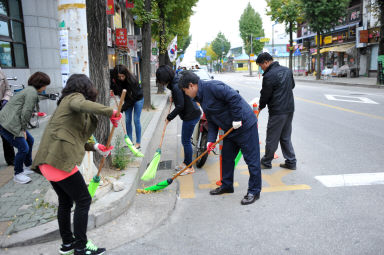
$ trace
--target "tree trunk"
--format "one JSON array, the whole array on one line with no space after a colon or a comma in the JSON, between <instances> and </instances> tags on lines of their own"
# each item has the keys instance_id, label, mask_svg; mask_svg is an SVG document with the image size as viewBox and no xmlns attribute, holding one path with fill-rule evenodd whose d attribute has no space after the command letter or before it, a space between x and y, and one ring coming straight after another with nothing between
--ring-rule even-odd
<instances>
[{"instance_id":1,"label":"tree trunk","mask_svg":"<svg viewBox=\"0 0 384 255\"><path fill-rule=\"evenodd\" d=\"M168 56L167 52L166 39L166 30L164 9L164 5L163 1L159 1L158 3L159 11L160 11L159 16L159 21L160 19L159 26L159 36L160 40L159 45L159 66L166 65L166 59ZM160 94L164 93L164 85L157 83L158 89L157 93Z\"/></svg>"},{"instance_id":2,"label":"tree trunk","mask_svg":"<svg viewBox=\"0 0 384 255\"><path fill-rule=\"evenodd\" d=\"M150 77L150 73L151 67L150 63L151 53L151 22L147 22L149 23L144 23L142 27L142 62L141 66L142 83L144 98L144 103L143 108L147 110L151 109L151 98ZM151 0L145 0L145 8L146 12L151 12Z\"/></svg>"},{"instance_id":3,"label":"tree trunk","mask_svg":"<svg viewBox=\"0 0 384 255\"><path fill-rule=\"evenodd\" d=\"M317 61L316 76L316 80L320 80L321 76L320 58L320 32L317 32L317 55L316 53Z\"/></svg>"},{"instance_id":4,"label":"tree trunk","mask_svg":"<svg viewBox=\"0 0 384 255\"><path fill-rule=\"evenodd\" d=\"M106 0L86 0L87 27L88 33L89 66L90 78L98 91L97 102L109 106L110 104L109 90L110 86L109 81L109 72L107 48L107 37ZM110 125L108 117L102 116L98 116L98 120L99 120L97 128L95 132L95 136L98 142L102 144L106 144L108 139L110 129ZM105 166L111 166L111 157L108 157L105 162ZM101 158L99 154L95 153L95 159L98 163Z\"/></svg>"},{"instance_id":5,"label":"tree trunk","mask_svg":"<svg viewBox=\"0 0 384 255\"><path fill-rule=\"evenodd\" d=\"M383 1L379 1L378 6L379 4L379 9L380 15L379 20L380 18L380 32L379 45L378 56L383 55L384 55L384 3ZM377 75L377 84L384 84L384 81L379 79L381 78L379 77L384 77L383 70L382 68L382 70L378 70ZM384 63L381 64L384 66Z\"/></svg>"},{"instance_id":6,"label":"tree trunk","mask_svg":"<svg viewBox=\"0 0 384 255\"><path fill-rule=\"evenodd\" d=\"M292 72L292 60L293 52L292 48L293 44L293 35L292 26L292 22L290 22L289 25L290 42L289 60L289 68Z\"/></svg>"}]
</instances>

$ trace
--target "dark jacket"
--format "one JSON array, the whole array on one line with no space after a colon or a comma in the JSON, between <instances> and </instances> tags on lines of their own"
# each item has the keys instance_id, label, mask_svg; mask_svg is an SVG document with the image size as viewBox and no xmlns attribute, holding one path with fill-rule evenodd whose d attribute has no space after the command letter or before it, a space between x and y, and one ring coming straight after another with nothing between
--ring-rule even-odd
<instances>
[{"instance_id":1,"label":"dark jacket","mask_svg":"<svg viewBox=\"0 0 384 255\"><path fill-rule=\"evenodd\" d=\"M198 87L198 92L195 100L200 103L203 110L206 115L208 122L208 142L214 142L216 139L219 127L223 129L226 133L232 126L232 121L242 121L242 125L240 128L233 131L228 136L228 138L233 137L245 131L257 123L256 117L252 110L251 106L242 98L238 92L222 82L217 80L205 81L199 80Z\"/></svg>"},{"instance_id":2,"label":"dark jacket","mask_svg":"<svg viewBox=\"0 0 384 255\"><path fill-rule=\"evenodd\" d=\"M262 89L260 92L259 108L262 109L268 104L269 114L274 115L289 113L294 112L294 104L293 89L295 85L292 72L289 68L280 66L278 62L272 62L263 75Z\"/></svg>"},{"instance_id":3,"label":"dark jacket","mask_svg":"<svg viewBox=\"0 0 384 255\"><path fill-rule=\"evenodd\" d=\"M175 108L167 117L169 121L173 120L177 115L179 115L181 119L185 121L197 119L201 114L201 112L197 104L178 87L178 84L180 76L176 75L172 82L166 86L170 90L171 90L173 102L174 102Z\"/></svg>"},{"instance_id":4,"label":"dark jacket","mask_svg":"<svg viewBox=\"0 0 384 255\"><path fill-rule=\"evenodd\" d=\"M44 131L39 147L33 162L32 167L34 169L43 164L48 164L63 171L70 172L75 165L80 165L84 157L87 143L90 137L96 129L98 121L96 115L102 115L110 117L113 113L113 108L102 105L85 99L83 95L79 93L73 93L64 97L49 121L47 126Z\"/></svg>"},{"instance_id":5,"label":"dark jacket","mask_svg":"<svg viewBox=\"0 0 384 255\"><path fill-rule=\"evenodd\" d=\"M123 112L127 110L128 108L133 106L135 103L143 98L143 90L141 86L137 80L134 84L129 84L127 81L113 80L111 82L111 88L113 91L115 95L121 96L123 88L124 89L128 90L127 91L121 111Z\"/></svg>"}]
</instances>

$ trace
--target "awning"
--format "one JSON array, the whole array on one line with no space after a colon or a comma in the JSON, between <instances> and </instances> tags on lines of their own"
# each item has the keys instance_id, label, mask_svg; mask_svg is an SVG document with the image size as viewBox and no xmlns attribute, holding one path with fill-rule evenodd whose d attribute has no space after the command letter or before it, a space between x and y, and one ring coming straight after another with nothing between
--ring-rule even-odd
<instances>
[{"instance_id":1,"label":"awning","mask_svg":"<svg viewBox=\"0 0 384 255\"><path fill-rule=\"evenodd\" d=\"M349 44L339 45L331 47L326 48L322 48L320 51L321 54L327 52L346 52L356 46L355 45L353 42L353 44ZM312 53L312 55L316 55L318 53Z\"/></svg>"}]
</instances>

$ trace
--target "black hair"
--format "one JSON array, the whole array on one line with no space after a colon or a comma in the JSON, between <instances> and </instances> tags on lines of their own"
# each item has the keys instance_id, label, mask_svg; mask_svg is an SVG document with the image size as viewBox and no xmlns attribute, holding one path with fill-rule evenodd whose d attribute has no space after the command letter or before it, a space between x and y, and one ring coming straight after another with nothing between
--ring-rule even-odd
<instances>
[{"instance_id":1,"label":"black hair","mask_svg":"<svg viewBox=\"0 0 384 255\"><path fill-rule=\"evenodd\" d=\"M187 71L183 71L182 75L179 81L178 85L180 89L187 88L188 88L190 83L194 84L198 84L199 80L200 80L199 76L194 73L195 72Z\"/></svg>"},{"instance_id":2,"label":"black hair","mask_svg":"<svg viewBox=\"0 0 384 255\"><path fill-rule=\"evenodd\" d=\"M130 72L126 66L122 65L116 65L113 71L112 70L112 74L114 77L115 81L118 81L118 74L122 74L125 76L125 80L122 82L126 82L128 84L124 84L127 86L123 87L128 89L133 85L138 87L139 85L139 83L135 76Z\"/></svg>"},{"instance_id":3,"label":"black hair","mask_svg":"<svg viewBox=\"0 0 384 255\"><path fill-rule=\"evenodd\" d=\"M174 71L170 66L166 65L162 65L157 69L156 74L156 83L164 84L172 82L175 76L175 72Z\"/></svg>"},{"instance_id":4,"label":"black hair","mask_svg":"<svg viewBox=\"0 0 384 255\"><path fill-rule=\"evenodd\" d=\"M259 54L256 60L256 63L259 64L263 64L265 62L273 61L273 57L267 52L262 52L264 53Z\"/></svg>"},{"instance_id":5,"label":"black hair","mask_svg":"<svg viewBox=\"0 0 384 255\"><path fill-rule=\"evenodd\" d=\"M31 86L35 87L36 90L38 90L41 88L50 84L50 79L48 75L46 73L42 72L36 72L30 76L28 80L28 85Z\"/></svg>"},{"instance_id":6,"label":"black hair","mask_svg":"<svg viewBox=\"0 0 384 255\"><path fill-rule=\"evenodd\" d=\"M67 81L65 88L61 91L61 96L58 101L57 105L59 105L64 97L73 93L79 93L83 94L86 100L89 100L95 102L98 93L94 86L92 82L86 75L82 74L72 74Z\"/></svg>"}]
</instances>

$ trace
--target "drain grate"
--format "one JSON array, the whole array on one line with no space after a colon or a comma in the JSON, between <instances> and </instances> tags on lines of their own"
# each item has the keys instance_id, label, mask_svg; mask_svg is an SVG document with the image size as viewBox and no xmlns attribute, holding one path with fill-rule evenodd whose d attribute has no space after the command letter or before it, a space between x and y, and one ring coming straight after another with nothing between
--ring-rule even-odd
<instances>
[{"instance_id":1,"label":"drain grate","mask_svg":"<svg viewBox=\"0 0 384 255\"><path fill-rule=\"evenodd\" d=\"M158 170L170 170L172 166L172 160L164 160L166 161L161 161L158 166ZM149 162L147 165L148 168L149 164Z\"/></svg>"}]
</instances>

